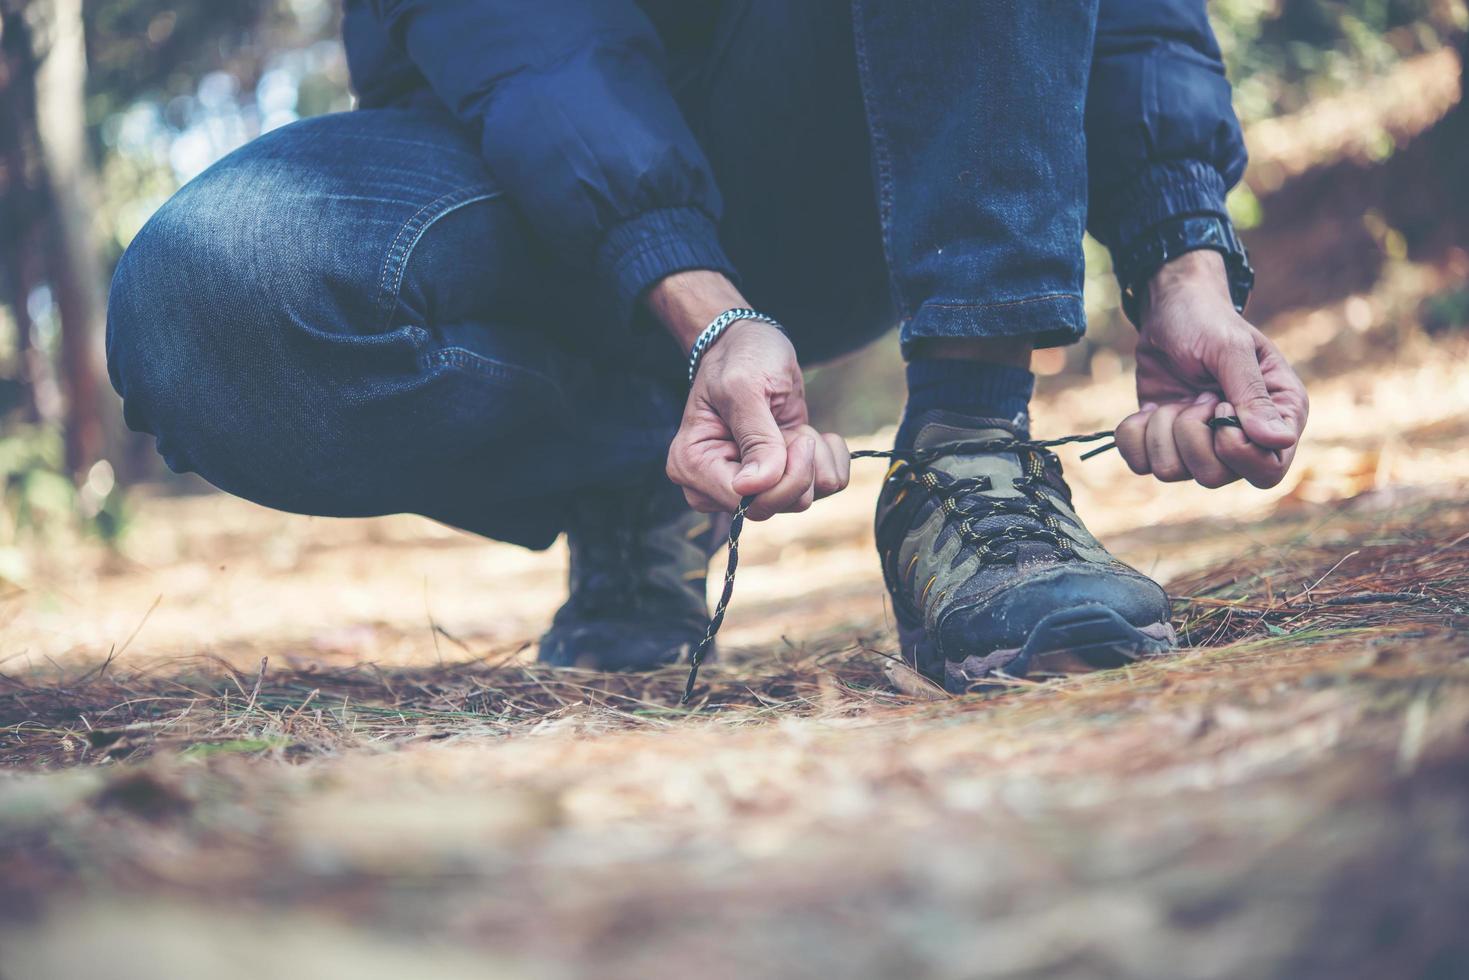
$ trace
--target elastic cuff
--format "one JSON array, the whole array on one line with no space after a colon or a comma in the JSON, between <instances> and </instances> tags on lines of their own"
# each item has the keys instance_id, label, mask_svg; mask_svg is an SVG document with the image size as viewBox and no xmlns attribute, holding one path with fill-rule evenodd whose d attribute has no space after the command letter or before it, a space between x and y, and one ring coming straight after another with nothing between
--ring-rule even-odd
<instances>
[{"instance_id":1,"label":"elastic cuff","mask_svg":"<svg viewBox=\"0 0 1469 980\"><path fill-rule=\"evenodd\" d=\"M1137 239L1162 222L1174 218L1192 215L1213 214L1227 219L1228 214L1225 202L1227 187L1223 177L1213 166L1200 160L1184 159L1154 163L1106 200L1103 219L1096 230L1103 234L1098 238L1115 251L1128 251Z\"/></svg>"},{"instance_id":2,"label":"elastic cuff","mask_svg":"<svg viewBox=\"0 0 1469 980\"><path fill-rule=\"evenodd\" d=\"M1083 299L1079 294L1063 292L1005 301L972 304L940 300L928 300L902 326L900 336L904 358L910 357L913 342L923 338L996 338L1031 335L1037 348L1060 346L1076 342L1084 335L1086 319Z\"/></svg>"},{"instance_id":3,"label":"elastic cuff","mask_svg":"<svg viewBox=\"0 0 1469 980\"><path fill-rule=\"evenodd\" d=\"M676 207L647 211L611 228L603 239L596 256L596 274L612 298L618 325L631 322L635 305L644 292L662 279L674 273L694 269L713 269L734 279L734 267L719 243L716 223L702 210L692 207Z\"/></svg>"}]
</instances>

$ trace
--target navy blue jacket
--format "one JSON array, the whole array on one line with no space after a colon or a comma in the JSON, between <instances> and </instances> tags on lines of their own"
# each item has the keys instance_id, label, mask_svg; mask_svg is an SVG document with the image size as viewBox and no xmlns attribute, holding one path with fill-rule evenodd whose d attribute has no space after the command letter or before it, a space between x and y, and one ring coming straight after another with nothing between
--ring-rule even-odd
<instances>
[{"instance_id":1,"label":"navy blue jacket","mask_svg":"<svg viewBox=\"0 0 1469 980\"><path fill-rule=\"evenodd\" d=\"M697 35L714 3L680 0L347 0L344 33L353 81L363 107L387 106L428 90L473 131L486 134L480 143L490 170L546 242L570 266L593 270L624 311L644 289L671 272L691 267L730 268L716 234L722 204L707 162L669 89L667 61L682 54L666 50L655 25L682 20L683 33ZM1175 214L1224 211L1224 194L1243 174L1246 156L1218 48L1206 15L1205 0L1101 0L1086 113L1090 192L1089 231L1107 246L1124 247L1154 224Z\"/></svg>"}]
</instances>

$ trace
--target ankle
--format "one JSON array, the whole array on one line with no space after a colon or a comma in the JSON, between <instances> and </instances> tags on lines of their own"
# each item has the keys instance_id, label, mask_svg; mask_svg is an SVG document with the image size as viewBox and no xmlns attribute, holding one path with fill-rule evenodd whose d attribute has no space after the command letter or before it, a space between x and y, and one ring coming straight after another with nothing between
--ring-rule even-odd
<instances>
[{"instance_id":1,"label":"ankle","mask_svg":"<svg viewBox=\"0 0 1469 980\"><path fill-rule=\"evenodd\" d=\"M914 340L909 349L910 359L938 360L988 363L1028 370L1034 347L1034 339L1029 335L1013 337L978 338L958 337L927 337Z\"/></svg>"},{"instance_id":2,"label":"ankle","mask_svg":"<svg viewBox=\"0 0 1469 980\"><path fill-rule=\"evenodd\" d=\"M924 416L931 412L942 411L976 419L994 419L1006 421L1023 436L1028 428L1028 406L1034 387L1034 376L1024 368L979 361L912 358L907 365L908 401L898 439L900 445L906 440L911 441Z\"/></svg>"}]
</instances>

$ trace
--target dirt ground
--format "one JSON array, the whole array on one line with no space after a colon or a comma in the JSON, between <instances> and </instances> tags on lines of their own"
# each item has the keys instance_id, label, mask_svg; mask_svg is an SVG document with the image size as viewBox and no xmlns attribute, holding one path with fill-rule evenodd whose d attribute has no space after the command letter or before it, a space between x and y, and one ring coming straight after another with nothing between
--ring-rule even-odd
<instances>
[{"instance_id":1,"label":"dirt ground","mask_svg":"<svg viewBox=\"0 0 1469 980\"><path fill-rule=\"evenodd\" d=\"M1116 455L1067 465L1081 512L1122 557L1168 583L1187 650L1122 670L955 698L934 693L899 671L868 521L881 466L860 467L848 493L748 531L723 661L705 672L694 710L678 707L681 671L631 678L535 667L534 639L561 598L565 553L530 554L407 517L345 522L277 514L217 495L144 499L122 555L83 545L28 554L25 579L0 602L0 977L529 976L1175 977L1469 977L1469 508L1469 337L1418 331L1414 305L1442 273L1403 266L1377 291L1272 326L1313 387L1310 434L1288 483L1271 491L1165 486L1131 476ZM1049 436L1110 426L1128 408L1127 378L1100 373L1093 384L1051 388L1037 405L1038 432Z\"/></svg>"}]
</instances>

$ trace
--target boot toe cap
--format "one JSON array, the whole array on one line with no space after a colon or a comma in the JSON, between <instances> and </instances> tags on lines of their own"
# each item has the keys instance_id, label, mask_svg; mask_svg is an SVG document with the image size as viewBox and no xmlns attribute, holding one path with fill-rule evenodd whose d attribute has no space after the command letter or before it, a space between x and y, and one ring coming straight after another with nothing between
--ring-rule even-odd
<instances>
[{"instance_id":1,"label":"boot toe cap","mask_svg":"<svg viewBox=\"0 0 1469 980\"><path fill-rule=\"evenodd\" d=\"M1132 626L1140 628L1169 621L1172 612L1167 595L1159 585L1139 573L1129 570L1091 566L1063 567L1057 571L1024 579L995 595L969 603L957 604L941 616L937 633L940 650L946 660L962 660L970 656L1023 646L1037 625L1049 615L1065 609L1100 606L1112 611Z\"/></svg>"}]
</instances>

